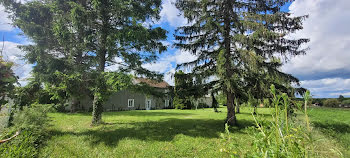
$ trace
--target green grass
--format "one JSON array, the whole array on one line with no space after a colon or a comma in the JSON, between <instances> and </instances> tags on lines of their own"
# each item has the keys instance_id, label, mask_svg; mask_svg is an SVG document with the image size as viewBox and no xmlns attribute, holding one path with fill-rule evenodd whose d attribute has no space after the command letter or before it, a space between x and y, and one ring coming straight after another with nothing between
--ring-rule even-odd
<instances>
[{"instance_id":1,"label":"green grass","mask_svg":"<svg viewBox=\"0 0 350 158\"><path fill-rule=\"evenodd\" d=\"M224 121L226 114L226 110L220 107L221 113L214 113L212 109L186 110L162 110L140 111L105 112L103 118L105 124L97 127L90 127L91 113L79 113L75 114L53 113L49 114L52 120L50 130L51 136L40 151L40 157L230 157L227 153L219 151L224 147L225 142L220 137L221 133L224 133ZM236 115L240 126L230 129L231 134L239 144L249 150L252 138L246 133L246 127L254 126L254 120L250 113L252 109L246 108L242 108L241 114ZM268 118L270 110L266 108L262 108L257 111ZM314 115L318 117L317 110L312 110L312 120L317 119ZM325 136L326 142L330 139ZM334 146L333 142L328 145Z\"/></svg>"},{"instance_id":2,"label":"green grass","mask_svg":"<svg viewBox=\"0 0 350 158\"><path fill-rule=\"evenodd\" d=\"M309 111L309 115L311 119L311 121L315 129L323 134L339 143L343 151L344 156L346 157L350 157L350 109L327 108L311 108Z\"/></svg>"}]
</instances>

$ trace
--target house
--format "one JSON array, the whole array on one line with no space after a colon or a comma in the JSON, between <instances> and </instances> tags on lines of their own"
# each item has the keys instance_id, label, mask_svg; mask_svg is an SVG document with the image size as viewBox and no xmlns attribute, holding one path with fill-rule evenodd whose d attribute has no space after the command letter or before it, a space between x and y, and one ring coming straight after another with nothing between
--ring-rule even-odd
<instances>
[{"instance_id":1,"label":"house","mask_svg":"<svg viewBox=\"0 0 350 158\"><path fill-rule=\"evenodd\" d=\"M144 110L163 109L172 107L172 98L169 94L171 86L167 83L163 81L164 82L158 82L153 80L142 78L133 78L133 84L137 84L144 83L156 89L156 91L161 92L162 97L158 97L148 94L146 94L129 90L122 90L111 95L109 99L103 104L104 111L114 111L137 110ZM92 98L86 97L80 101L79 107L75 107L74 110L91 111L92 107ZM71 104L65 108L69 112L72 108Z\"/></svg>"},{"instance_id":2,"label":"house","mask_svg":"<svg viewBox=\"0 0 350 158\"><path fill-rule=\"evenodd\" d=\"M199 108L212 108L212 102L213 100L210 94L207 94L205 95L200 98L199 98L193 102L193 105Z\"/></svg>"},{"instance_id":3,"label":"house","mask_svg":"<svg viewBox=\"0 0 350 158\"><path fill-rule=\"evenodd\" d=\"M320 103L317 102L313 104L313 106L318 107L320 107Z\"/></svg>"}]
</instances>

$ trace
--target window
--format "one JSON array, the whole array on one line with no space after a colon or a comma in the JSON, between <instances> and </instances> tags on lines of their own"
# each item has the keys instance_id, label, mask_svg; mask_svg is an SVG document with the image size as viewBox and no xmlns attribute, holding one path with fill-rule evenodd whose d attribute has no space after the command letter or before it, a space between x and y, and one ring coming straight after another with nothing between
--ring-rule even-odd
<instances>
[{"instance_id":1,"label":"window","mask_svg":"<svg viewBox=\"0 0 350 158\"><path fill-rule=\"evenodd\" d=\"M169 107L169 100L165 100L165 107Z\"/></svg>"},{"instance_id":2,"label":"window","mask_svg":"<svg viewBox=\"0 0 350 158\"><path fill-rule=\"evenodd\" d=\"M128 107L134 107L134 99L128 99Z\"/></svg>"}]
</instances>

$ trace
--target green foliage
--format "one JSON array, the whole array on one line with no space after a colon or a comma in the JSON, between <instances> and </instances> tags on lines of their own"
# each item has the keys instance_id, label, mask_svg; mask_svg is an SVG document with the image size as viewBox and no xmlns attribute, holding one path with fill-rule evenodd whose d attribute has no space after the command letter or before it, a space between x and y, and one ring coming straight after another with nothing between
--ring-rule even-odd
<instances>
[{"instance_id":1,"label":"green foliage","mask_svg":"<svg viewBox=\"0 0 350 158\"><path fill-rule=\"evenodd\" d=\"M313 98L312 100L312 104L316 104L317 102L321 107L323 103L323 99L317 98Z\"/></svg>"},{"instance_id":2,"label":"green foliage","mask_svg":"<svg viewBox=\"0 0 350 158\"><path fill-rule=\"evenodd\" d=\"M176 96L173 98L173 104L176 109L184 109L185 108L185 104L184 100L179 98Z\"/></svg>"},{"instance_id":3,"label":"green foliage","mask_svg":"<svg viewBox=\"0 0 350 158\"><path fill-rule=\"evenodd\" d=\"M14 84L17 83L17 78L14 74L11 68L13 65L13 63L4 61L1 55L0 56L0 108L1 110L1 106L7 103L6 97L12 97L14 88L15 88Z\"/></svg>"},{"instance_id":4,"label":"green foliage","mask_svg":"<svg viewBox=\"0 0 350 158\"><path fill-rule=\"evenodd\" d=\"M175 82L174 94L176 98L176 101L174 105L180 109L191 109L195 107L193 103L193 102L201 97L203 97L206 93L207 92L204 87L201 86L201 79L197 77L194 81L194 76L190 74L186 74L182 71L181 70L177 72L174 74Z\"/></svg>"},{"instance_id":5,"label":"green foliage","mask_svg":"<svg viewBox=\"0 0 350 158\"><path fill-rule=\"evenodd\" d=\"M108 89L110 94L114 92L118 92L119 91L129 87L132 85L132 76L121 72L105 72L104 75L106 81L106 85L110 88Z\"/></svg>"},{"instance_id":6,"label":"green foliage","mask_svg":"<svg viewBox=\"0 0 350 158\"><path fill-rule=\"evenodd\" d=\"M323 102L323 106L328 107L336 108L340 106L339 105L342 103L338 101L340 100L336 99L328 99Z\"/></svg>"},{"instance_id":7,"label":"green foliage","mask_svg":"<svg viewBox=\"0 0 350 158\"><path fill-rule=\"evenodd\" d=\"M20 131L20 134L12 140L7 142L0 145L0 157L34 157L38 156L39 152L38 152L40 147L45 139L48 135L47 131L49 118L47 117L47 113L50 109L50 105L44 105L34 104L30 107L24 107L23 110L16 112L14 117L13 126L9 129L7 134L5 138L11 136L17 131Z\"/></svg>"},{"instance_id":8,"label":"green foliage","mask_svg":"<svg viewBox=\"0 0 350 158\"><path fill-rule=\"evenodd\" d=\"M29 106L32 104L55 104L59 103L59 100L55 99L54 98L52 94L51 96L50 89L48 88L44 88L38 81L32 80L26 86L22 87L16 87L15 92L16 90L15 105L21 107L25 106Z\"/></svg>"},{"instance_id":9,"label":"green foliage","mask_svg":"<svg viewBox=\"0 0 350 158\"><path fill-rule=\"evenodd\" d=\"M340 102L344 101L345 97L343 95L339 95L338 99Z\"/></svg>"},{"instance_id":10,"label":"green foliage","mask_svg":"<svg viewBox=\"0 0 350 158\"><path fill-rule=\"evenodd\" d=\"M264 107L271 107L270 102L270 100L266 98L264 99L263 100Z\"/></svg>"},{"instance_id":11,"label":"green foliage","mask_svg":"<svg viewBox=\"0 0 350 158\"><path fill-rule=\"evenodd\" d=\"M61 103L68 99L77 100L83 95L93 95L94 99L93 106L94 120L101 121L102 103L109 97L110 91L115 91L115 86L109 91L108 79L105 79L105 67L113 65L119 67L122 72L131 72L144 77L161 79L162 75L148 70L142 67L143 64L155 62L158 58L158 54L163 52L168 48L160 42L166 39L166 35L167 31L159 27L153 27L150 23L149 27L143 26L144 22L149 21L158 20L161 6L161 0L136 0L132 1L110 0L99 1L95 0L79 1L72 0L34 1L23 3L12 0L1 0L0 2L12 16L13 24L23 31L24 35L31 39L32 45L21 46L25 53L25 57L29 63L34 64L33 72L34 76L40 83L44 83L48 88L47 90L53 95L53 99L58 99ZM120 58L122 62L115 60ZM88 91L91 87L92 91Z\"/></svg>"},{"instance_id":12,"label":"green foliage","mask_svg":"<svg viewBox=\"0 0 350 158\"><path fill-rule=\"evenodd\" d=\"M259 0L241 1L235 1L227 0L223 1L207 0L200 1L186 0L177 0L175 4L178 9L183 13L184 17L189 21L190 25L180 27L176 30L175 39L179 41L174 46L189 52L198 57L196 60L178 65L179 68L192 68L192 73L194 77L198 76L204 80L209 81L201 84L209 89L213 89L217 86L227 96L228 120L235 120L234 103L234 99L246 100L248 94L257 99L262 99L270 96L268 88L270 84L275 84L277 89L293 97L295 92L301 92L305 89L297 89L292 87L292 83L299 84L299 80L291 75L280 71L283 64L282 59L287 59L291 56L295 56L306 53L306 50L301 48L301 45L308 42L308 39L291 39L287 36L302 28L303 21L307 16L292 17L285 11L281 8L289 1L284 0L264 1Z\"/></svg>"},{"instance_id":13,"label":"green foliage","mask_svg":"<svg viewBox=\"0 0 350 158\"><path fill-rule=\"evenodd\" d=\"M30 132L24 131L22 132L21 132L19 136L15 137L14 139L10 141L0 145L0 156L3 157L36 157L38 154L38 150L35 143L36 142L36 138Z\"/></svg>"},{"instance_id":14,"label":"green foliage","mask_svg":"<svg viewBox=\"0 0 350 158\"><path fill-rule=\"evenodd\" d=\"M205 103L201 102L199 102L198 105L197 109L198 108L209 108L209 105ZM216 108L218 108L217 106Z\"/></svg>"},{"instance_id":15,"label":"green foliage","mask_svg":"<svg viewBox=\"0 0 350 158\"><path fill-rule=\"evenodd\" d=\"M217 96L216 94L216 98L218 102L218 104L222 106L227 104L226 96L221 92L220 94L219 92Z\"/></svg>"},{"instance_id":16,"label":"green foliage","mask_svg":"<svg viewBox=\"0 0 350 158\"><path fill-rule=\"evenodd\" d=\"M344 105L350 105L350 99L349 99L342 101L341 104Z\"/></svg>"}]
</instances>

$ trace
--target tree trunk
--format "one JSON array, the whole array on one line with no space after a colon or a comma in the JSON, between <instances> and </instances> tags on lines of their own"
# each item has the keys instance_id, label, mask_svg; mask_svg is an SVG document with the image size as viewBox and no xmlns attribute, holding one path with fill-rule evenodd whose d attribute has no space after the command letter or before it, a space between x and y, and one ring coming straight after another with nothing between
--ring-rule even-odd
<instances>
[{"instance_id":1,"label":"tree trunk","mask_svg":"<svg viewBox=\"0 0 350 158\"><path fill-rule=\"evenodd\" d=\"M235 98L234 102L236 107L235 110L236 108L236 113L240 113L239 100L235 97Z\"/></svg>"},{"instance_id":2,"label":"tree trunk","mask_svg":"<svg viewBox=\"0 0 350 158\"><path fill-rule=\"evenodd\" d=\"M71 104L71 113L77 112L76 111L80 103L79 102L78 98L76 97L72 97Z\"/></svg>"},{"instance_id":3,"label":"tree trunk","mask_svg":"<svg viewBox=\"0 0 350 158\"><path fill-rule=\"evenodd\" d=\"M218 112L217 108L218 106L217 107L218 103L216 100L213 92L211 92L212 102L212 107L213 107L215 112Z\"/></svg>"},{"instance_id":4,"label":"tree trunk","mask_svg":"<svg viewBox=\"0 0 350 158\"><path fill-rule=\"evenodd\" d=\"M92 114L93 118L92 121L92 125L100 124L102 121L101 122L102 118L103 107L100 100L98 96L100 95L96 94L94 95L93 106L93 110Z\"/></svg>"},{"instance_id":5,"label":"tree trunk","mask_svg":"<svg viewBox=\"0 0 350 158\"><path fill-rule=\"evenodd\" d=\"M231 22L230 17L232 6L232 1L228 0L226 2L225 8L224 21L224 39L225 55L226 61L225 63L226 75L225 77L229 82L233 75L233 72L231 60L231 35L230 37L231 29ZM229 87L232 87L227 85L223 87L225 92L226 90L227 102L227 116L226 123L229 125L236 125L236 121L234 101L234 95ZM231 85L233 83L227 83Z\"/></svg>"},{"instance_id":6,"label":"tree trunk","mask_svg":"<svg viewBox=\"0 0 350 158\"><path fill-rule=\"evenodd\" d=\"M104 71L105 65L105 56L106 52L104 51L105 52L101 52L101 55L99 63L98 72L97 76L95 94L94 92L93 108L92 117L93 115L92 124L94 124L92 125L101 123L103 108L103 100L102 98L105 93L107 87L105 85L104 76L102 76Z\"/></svg>"},{"instance_id":7,"label":"tree trunk","mask_svg":"<svg viewBox=\"0 0 350 158\"><path fill-rule=\"evenodd\" d=\"M227 97L227 116L226 123L231 126L237 125L236 124L235 108L234 103L234 94L229 92L226 93Z\"/></svg>"},{"instance_id":8,"label":"tree trunk","mask_svg":"<svg viewBox=\"0 0 350 158\"><path fill-rule=\"evenodd\" d=\"M97 72L98 72L97 76L95 92L94 94L93 109L92 115L93 117L92 121L92 125L98 124L102 122L103 102L103 98L105 94L106 88L104 77L102 73L105 71L106 58L107 50L107 39L109 32L109 16L106 10L108 3L107 1L102 1L101 4L101 8L100 12L102 25L101 32L101 34L99 44L99 48L97 52L98 61Z\"/></svg>"}]
</instances>

